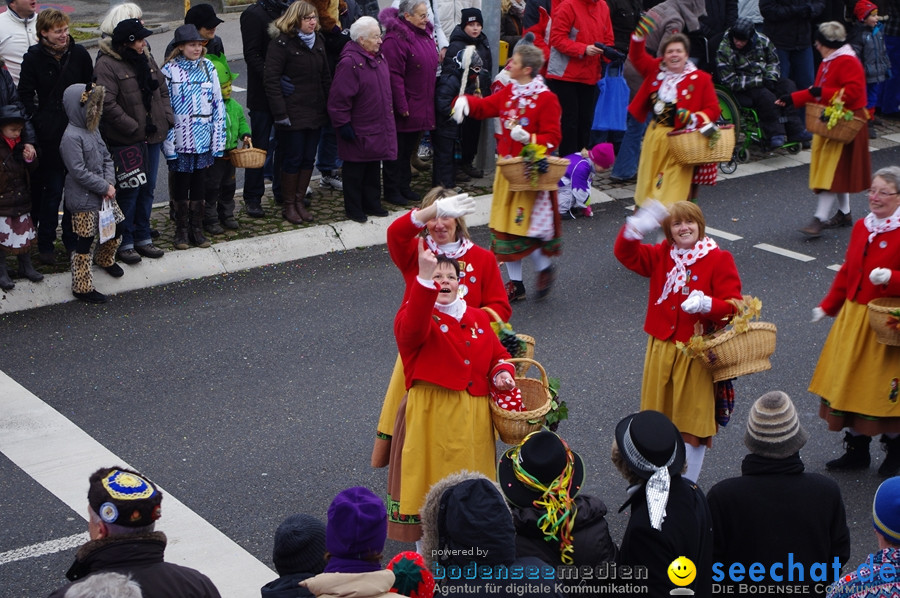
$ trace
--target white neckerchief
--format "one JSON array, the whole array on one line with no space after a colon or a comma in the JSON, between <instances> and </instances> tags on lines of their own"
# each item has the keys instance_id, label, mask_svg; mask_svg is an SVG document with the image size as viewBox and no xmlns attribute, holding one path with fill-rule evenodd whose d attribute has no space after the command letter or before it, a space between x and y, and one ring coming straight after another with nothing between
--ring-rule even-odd
<instances>
[{"instance_id":1,"label":"white neckerchief","mask_svg":"<svg viewBox=\"0 0 900 598\"><path fill-rule=\"evenodd\" d=\"M879 219L871 212L866 215L864 219L864 224L869 232L868 241L870 244L876 235L894 230L900 227L900 207L898 207L892 215L883 219Z\"/></svg>"},{"instance_id":2,"label":"white neckerchief","mask_svg":"<svg viewBox=\"0 0 900 598\"><path fill-rule=\"evenodd\" d=\"M447 305L435 303L435 309L460 321L467 308L467 305L464 299L458 297L451 303Z\"/></svg>"},{"instance_id":3,"label":"white neckerchief","mask_svg":"<svg viewBox=\"0 0 900 598\"><path fill-rule=\"evenodd\" d=\"M671 245L670 256L674 262L674 266L668 273L662 294L656 302L658 306L672 293L677 293L684 287L686 280L686 268L704 257L711 251L717 248L716 242L707 236L696 243L691 249L680 249L675 245Z\"/></svg>"},{"instance_id":4,"label":"white neckerchief","mask_svg":"<svg viewBox=\"0 0 900 598\"><path fill-rule=\"evenodd\" d=\"M828 56L822 59L823 62L827 62L832 60L841 56L851 56L857 59L857 56L855 52L849 44L845 44L836 50Z\"/></svg>"},{"instance_id":5,"label":"white neckerchief","mask_svg":"<svg viewBox=\"0 0 900 598\"><path fill-rule=\"evenodd\" d=\"M438 245L430 235L426 235L425 240L427 245L431 251L437 255L444 255L449 258L454 259L458 259L464 256L467 252L474 244L471 240L463 238L450 243Z\"/></svg>"},{"instance_id":6,"label":"white neckerchief","mask_svg":"<svg viewBox=\"0 0 900 598\"><path fill-rule=\"evenodd\" d=\"M668 469L674 462L677 455L677 444L673 449L672 454L664 466L656 466L645 458L633 443L630 431L630 421L624 435L622 449L627 460L640 471L647 472L653 472L645 485L645 492L651 526L656 530L660 530L666 515L666 509L671 483L671 477Z\"/></svg>"},{"instance_id":7,"label":"white neckerchief","mask_svg":"<svg viewBox=\"0 0 900 598\"><path fill-rule=\"evenodd\" d=\"M536 95L549 90L541 76L537 75L529 82L525 84L521 84L514 80L511 81L511 95L513 100L522 100L532 95Z\"/></svg>"},{"instance_id":8,"label":"white neckerchief","mask_svg":"<svg viewBox=\"0 0 900 598\"><path fill-rule=\"evenodd\" d=\"M661 71L657 78L662 79L658 95L660 100L667 103L673 103L677 101L677 84L682 81L684 77L697 69L693 62L688 60L682 72L676 73L669 71L661 64L660 69Z\"/></svg>"}]
</instances>

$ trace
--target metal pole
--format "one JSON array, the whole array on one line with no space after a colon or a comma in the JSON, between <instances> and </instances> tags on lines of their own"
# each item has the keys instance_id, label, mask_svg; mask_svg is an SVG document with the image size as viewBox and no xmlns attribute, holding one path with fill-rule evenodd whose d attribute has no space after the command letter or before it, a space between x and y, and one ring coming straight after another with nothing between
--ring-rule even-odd
<instances>
[{"instance_id":1,"label":"metal pole","mask_svg":"<svg viewBox=\"0 0 900 598\"><path fill-rule=\"evenodd\" d=\"M491 79L504 65L498 65L499 56L500 22L501 13L500 0L482 0L483 32L487 36L492 55L492 62L494 67L491 73ZM486 170L494 169L496 145L494 134L494 125L495 119L487 119L482 122L480 139L476 159L476 167Z\"/></svg>"}]
</instances>

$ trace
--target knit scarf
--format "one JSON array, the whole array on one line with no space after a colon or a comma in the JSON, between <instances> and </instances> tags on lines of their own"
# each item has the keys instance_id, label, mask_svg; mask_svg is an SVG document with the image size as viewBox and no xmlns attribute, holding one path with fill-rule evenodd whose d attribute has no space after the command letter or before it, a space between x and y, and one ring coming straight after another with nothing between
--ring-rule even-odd
<instances>
[{"instance_id":1,"label":"knit scarf","mask_svg":"<svg viewBox=\"0 0 900 598\"><path fill-rule=\"evenodd\" d=\"M707 255L711 251L718 247L715 241L706 236L691 248L681 249L674 245L670 248L670 256L674 262L674 266L668 273L662 294L656 302L658 306L672 293L678 293L684 286L686 282L686 267L690 266Z\"/></svg>"},{"instance_id":2,"label":"knit scarf","mask_svg":"<svg viewBox=\"0 0 900 598\"><path fill-rule=\"evenodd\" d=\"M675 103L677 100L677 86L683 79L687 75L698 69L691 61L687 61L683 70L681 73L675 73L667 70L664 66L660 65L660 74L656 77L662 80L658 94L660 100L667 103Z\"/></svg>"},{"instance_id":3,"label":"knit scarf","mask_svg":"<svg viewBox=\"0 0 900 598\"><path fill-rule=\"evenodd\" d=\"M882 219L877 218L874 214L870 212L865 216L864 221L865 226L869 232L868 241L871 244L876 235L894 230L900 227L900 207L898 207L892 215L886 218Z\"/></svg>"},{"instance_id":4,"label":"knit scarf","mask_svg":"<svg viewBox=\"0 0 900 598\"><path fill-rule=\"evenodd\" d=\"M311 50L316 40L316 35L315 31L307 34L302 32L298 32L298 36L305 44Z\"/></svg>"},{"instance_id":5,"label":"knit scarf","mask_svg":"<svg viewBox=\"0 0 900 598\"><path fill-rule=\"evenodd\" d=\"M39 38L41 46L43 47L45 51L58 61L62 59L69 47L69 42L67 39L66 43L61 45L53 44L45 37L41 36Z\"/></svg>"}]
</instances>

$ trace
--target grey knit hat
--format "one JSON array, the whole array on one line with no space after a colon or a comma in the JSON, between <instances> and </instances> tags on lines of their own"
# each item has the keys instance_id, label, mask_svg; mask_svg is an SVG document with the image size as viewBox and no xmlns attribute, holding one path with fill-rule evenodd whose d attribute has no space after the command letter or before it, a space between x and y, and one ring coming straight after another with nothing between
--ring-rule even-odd
<instances>
[{"instance_id":1,"label":"grey knit hat","mask_svg":"<svg viewBox=\"0 0 900 598\"><path fill-rule=\"evenodd\" d=\"M298 573L319 574L325 569L325 547L326 527L324 523L312 516L304 514L296 514L289 517L278 527L274 537L273 561L279 575Z\"/></svg>"},{"instance_id":2,"label":"grey knit hat","mask_svg":"<svg viewBox=\"0 0 900 598\"><path fill-rule=\"evenodd\" d=\"M781 391L771 391L758 398L751 408L744 438L744 443L751 452L760 456L772 458L786 458L799 451L808 440L808 434L800 424L795 408L789 396Z\"/></svg>"}]
</instances>

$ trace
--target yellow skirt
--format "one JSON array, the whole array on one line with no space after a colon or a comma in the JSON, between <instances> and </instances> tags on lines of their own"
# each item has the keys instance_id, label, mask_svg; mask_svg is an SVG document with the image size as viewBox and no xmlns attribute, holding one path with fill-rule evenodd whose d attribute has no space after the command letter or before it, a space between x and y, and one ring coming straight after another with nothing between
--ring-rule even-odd
<instances>
[{"instance_id":1,"label":"yellow skirt","mask_svg":"<svg viewBox=\"0 0 900 598\"><path fill-rule=\"evenodd\" d=\"M401 514L418 514L430 487L448 475L464 469L482 473L492 479L496 478L495 441L488 396L470 396L466 391L456 391L417 381L409 390L406 408L405 439L402 450L400 478L400 502L399 509Z\"/></svg>"},{"instance_id":2,"label":"yellow skirt","mask_svg":"<svg viewBox=\"0 0 900 598\"><path fill-rule=\"evenodd\" d=\"M495 178L493 184L493 196L489 224L489 228L495 231L516 236L525 237L529 230L531 217L537 192L533 191L509 191L509 182L502 174L498 167L495 171Z\"/></svg>"},{"instance_id":3,"label":"yellow skirt","mask_svg":"<svg viewBox=\"0 0 900 598\"><path fill-rule=\"evenodd\" d=\"M900 418L900 347L890 346L879 343L868 324L868 307L848 300L843 305L832 326L821 353L809 387L810 392L823 397L832 412L845 412L837 415L854 414L868 418Z\"/></svg>"},{"instance_id":4,"label":"yellow skirt","mask_svg":"<svg viewBox=\"0 0 900 598\"><path fill-rule=\"evenodd\" d=\"M831 189L835 174L844 146L841 142L825 138L819 135L813 135L811 150L812 159L810 163L809 188L814 190L821 189Z\"/></svg>"},{"instance_id":5,"label":"yellow skirt","mask_svg":"<svg viewBox=\"0 0 900 598\"><path fill-rule=\"evenodd\" d=\"M647 129L642 143L634 200L639 206L648 198L656 199L667 206L689 198L691 183L694 172L694 165L683 166L675 162L669 151L669 141L666 135L674 129L651 122Z\"/></svg>"},{"instance_id":6,"label":"yellow skirt","mask_svg":"<svg viewBox=\"0 0 900 598\"><path fill-rule=\"evenodd\" d=\"M401 358L398 354L389 384L384 399L378 423L377 430L380 433L388 436L392 436L394 432L394 423L396 418L397 410L406 392L405 383L405 374Z\"/></svg>"},{"instance_id":7,"label":"yellow skirt","mask_svg":"<svg viewBox=\"0 0 900 598\"><path fill-rule=\"evenodd\" d=\"M701 439L713 437L716 432L714 387L711 373L702 364L699 360L686 357L672 342L659 340L651 335L648 340L643 375L641 399L641 410L654 410L665 413L681 432L692 435Z\"/></svg>"}]
</instances>

